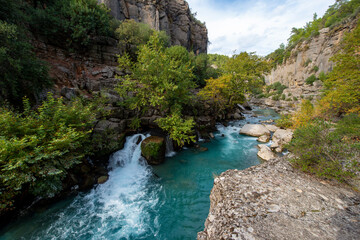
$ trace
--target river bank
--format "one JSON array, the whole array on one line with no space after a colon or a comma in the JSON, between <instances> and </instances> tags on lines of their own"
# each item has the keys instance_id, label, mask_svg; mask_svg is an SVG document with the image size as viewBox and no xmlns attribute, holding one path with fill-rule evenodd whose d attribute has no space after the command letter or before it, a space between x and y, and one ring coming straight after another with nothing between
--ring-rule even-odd
<instances>
[{"instance_id":1,"label":"river bank","mask_svg":"<svg viewBox=\"0 0 360 240\"><path fill-rule=\"evenodd\" d=\"M210 195L211 205L209 214L205 224L205 229L197 235L199 240L209 239L357 239L360 234L360 195L348 187L330 182L318 180L293 168L286 158L278 158L242 171L236 170L230 170L223 173L214 180L214 186Z\"/></svg>"},{"instance_id":2,"label":"river bank","mask_svg":"<svg viewBox=\"0 0 360 240\"><path fill-rule=\"evenodd\" d=\"M239 134L240 127L247 123L253 123L274 118L274 112L269 110L261 111L253 110L257 116L246 114L247 119L229 122L226 126L219 124L218 131L213 134L215 138L209 142L204 140L199 142L199 147L184 149L172 157L167 158L164 164L157 166L148 166L138 153L140 144L139 135L135 135L127 138L124 149L113 155L108 168L109 172L109 180L102 185L98 185L88 192L79 193L77 197L72 197L47 207L30 215L24 216L17 222L10 225L0 233L0 239L20 239L25 236L30 239L55 237L59 239L95 239L104 238L108 239L122 237L130 239L173 239L179 237L183 239L195 239L197 232L202 230L210 205L209 196L213 183L213 177L229 169L244 169L260 163L260 159L256 156L258 143L255 137L244 136ZM146 136L141 135L142 140Z\"/></svg>"}]
</instances>

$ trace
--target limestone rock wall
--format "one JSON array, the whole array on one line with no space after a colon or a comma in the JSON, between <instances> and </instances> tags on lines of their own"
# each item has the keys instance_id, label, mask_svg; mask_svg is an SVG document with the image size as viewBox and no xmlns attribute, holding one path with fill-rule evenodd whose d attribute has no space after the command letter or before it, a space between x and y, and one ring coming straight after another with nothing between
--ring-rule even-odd
<instances>
[{"instance_id":1,"label":"limestone rock wall","mask_svg":"<svg viewBox=\"0 0 360 240\"><path fill-rule=\"evenodd\" d=\"M278 66L272 70L270 74L265 77L265 81L267 85L277 82L279 82L288 87L284 92L286 94L291 93L292 95L297 97L302 96L305 98L309 96L316 97L322 87L322 85L320 81L315 82L314 86L305 85L305 80L314 73L318 77L321 72L327 73L332 70L334 63L329 60L340 48L340 43L345 33L351 31L356 25L358 19L353 19L344 24L333 29L325 28L321 30L319 35L298 45L292 50L290 58L283 64Z\"/></svg>"},{"instance_id":2,"label":"limestone rock wall","mask_svg":"<svg viewBox=\"0 0 360 240\"><path fill-rule=\"evenodd\" d=\"M210 197L211 204L204 231L198 233L198 240L239 239L285 239L289 240L302 239L358 239L360 235L360 194L342 186L336 186L324 181L319 181L303 173L293 169L288 161L280 159L275 159L257 166L252 167L242 171L236 170L229 170L214 179L214 185Z\"/></svg>"},{"instance_id":3,"label":"limestone rock wall","mask_svg":"<svg viewBox=\"0 0 360 240\"><path fill-rule=\"evenodd\" d=\"M159 30L163 30L170 36L173 45L180 45L186 47L189 51L193 51L197 54L207 52L208 36L206 27L194 18L190 11L188 3L183 0L97 0L101 3L103 3L111 9L111 14L118 20L131 19L148 24L154 29Z\"/></svg>"}]
</instances>

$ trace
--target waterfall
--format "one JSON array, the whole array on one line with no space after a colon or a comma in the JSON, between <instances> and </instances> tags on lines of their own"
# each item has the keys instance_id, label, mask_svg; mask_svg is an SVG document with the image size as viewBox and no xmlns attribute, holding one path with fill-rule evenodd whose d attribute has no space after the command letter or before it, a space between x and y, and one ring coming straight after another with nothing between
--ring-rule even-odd
<instances>
[{"instance_id":1,"label":"waterfall","mask_svg":"<svg viewBox=\"0 0 360 240\"><path fill-rule=\"evenodd\" d=\"M60 211L49 225L32 233L32 239L40 239L45 236L49 239L113 239L144 239L158 235L159 227L157 210L159 207L159 193L162 188L156 181L151 181L153 177L151 170L145 161L142 161L139 139L144 140L145 136L141 134L137 134L127 138L125 145L123 149L115 153L110 157L109 166L110 171L108 181L101 185L99 185L88 193L81 194L74 199L70 205Z\"/></svg>"},{"instance_id":2,"label":"waterfall","mask_svg":"<svg viewBox=\"0 0 360 240\"><path fill-rule=\"evenodd\" d=\"M177 153L174 151L173 142L170 138L168 134L165 139L166 147L166 157L172 157Z\"/></svg>"}]
</instances>

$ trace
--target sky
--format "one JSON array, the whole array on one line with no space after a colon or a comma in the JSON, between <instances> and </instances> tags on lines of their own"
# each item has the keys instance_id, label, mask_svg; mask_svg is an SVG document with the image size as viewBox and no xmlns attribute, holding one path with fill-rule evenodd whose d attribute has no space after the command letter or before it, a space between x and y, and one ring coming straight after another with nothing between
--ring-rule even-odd
<instances>
[{"instance_id":1,"label":"sky","mask_svg":"<svg viewBox=\"0 0 360 240\"><path fill-rule=\"evenodd\" d=\"M208 30L208 35L210 43L208 47L208 53L217 53L231 56L232 54L244 51L251 52L255 52L259 55L264 56L278 48L281 43L286 44L293 27L303 27L305 23L311 21L315 12L320 18L330 5L334 4L336 0L187 0L192 12L197 13L196 18L205 23Z\"/></svg>"}]
</instances>

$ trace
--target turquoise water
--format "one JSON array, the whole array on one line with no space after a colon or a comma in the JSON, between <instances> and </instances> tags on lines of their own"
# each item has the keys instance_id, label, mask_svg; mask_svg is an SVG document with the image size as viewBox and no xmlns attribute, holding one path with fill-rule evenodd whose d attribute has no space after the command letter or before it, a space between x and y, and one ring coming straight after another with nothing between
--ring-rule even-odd
<instances>
[{"instance_id":1,"label":"turquoise water","mask_svg":"<svg viewBox=\"0 0 360 240\"><path fill-rule=\"evenodd\" d=\"M196 234L204 228L204 223L208 213L210 204L209 197L214 177L229 169L242 169L261 163L256 155L256 138L244 136L238 134L240 127L247 122L256 122L276 117L275 112L261 110L254 113L264 115L232 123L227 127L219 125L214 139L207 143L200 143L202 148L196 149L185 149L174 156L167 158L165 164L158 166L150 167L141 160L139 145L135 145L140 136L143 140L146 136L139 134L128 138L124 149L117 152L110 159L110 165L109 180L104 184L96 187L90 191L58 203L43 211L27 217L9 226L0 233L0 239L123 239L196 239Z\"/></svg>"}]
</instances>

